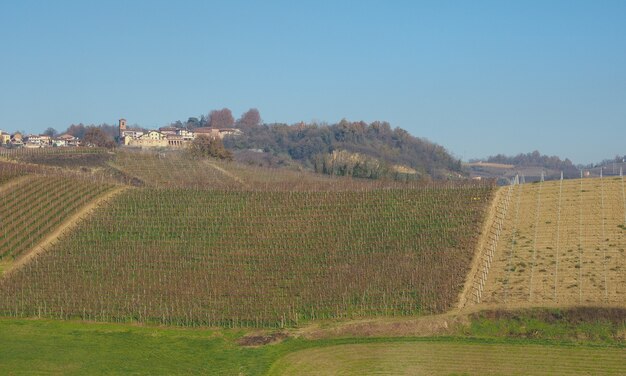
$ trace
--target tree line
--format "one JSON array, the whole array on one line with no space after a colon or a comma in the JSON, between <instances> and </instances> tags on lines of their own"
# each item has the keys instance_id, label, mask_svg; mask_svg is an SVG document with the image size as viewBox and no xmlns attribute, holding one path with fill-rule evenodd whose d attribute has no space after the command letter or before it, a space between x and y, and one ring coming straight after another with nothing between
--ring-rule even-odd
<instances>
[{"instance_id":1,"label":"tree line","mask_svg":"<svg viewBox=\"0 0 626 376\"><path fill-rule=\"evenodd\" d=\"M461 161L453 156L443 147L425 139L413 136L401 128L392 128L388 122L382 121L367 122L342 120L336 124L301 123L290 125L282 123L267 124L263 123L260 112L255 107L244 112L236 120L229 108L221 108L197 117L190 117L185 121L175 121L168 125L191 130L202 127L223 128L237 128L243 130L243 135L225 138L223 146L236 154L242 155L247 151L262 151L273 157L289 161L320 173L373 179L388 178L407 180L430 178L443 178L458 177L462 175ZM71 125L65 132L98 146L113 147L118 133L118 126L104 123L99 125ZM233 158L232 154L223 150L220 145L213 145L206 142L193 144L194 154L217 156L228 159ZM133 125L128 129L146 130L138 125Z\"/></svg>"},{"instance_id":2,"label":"tree line","mask_svg":"<svg viewBox=\"0 0 626 376\"><path fill-rule=\"evenodd\" d=\"M517 166L525 166L542 167L548 169L552 169L564 171L576 171L577 167L568 159L561 160L558 156L550 156L542 154L536 150L530 153L521 153L515 156L506 156L502 154L491 156L485 160L489 163L509 164Z\"/></svg>"},{"instance_id":3,"label":"tree line","mask_svg":"<svg viewBox=\"0 0 626 376\"><path fill-rule=\"evenodd\" d=\"M401 128L392 128L388 122L376 121L369 124L363 121L353 122L343 119L338 123L330 125L324 124L309 124L301 123L293 125L281 124L263 124L249 128L242 136L227 138L224 141L226 147L234 150L243 150L252 149L290 158L318 172L334 175L347 175L356 177L373 178L389 177L401 179L423 178L427 177L446 178L459 175L461 171L461 161L450 155L445 148L422 138L414 137ZM412 169L414 173L399 172L396 166L405 166Z\"/></svg>"},{"instance_id":4,"label":"tree line","mask_svg":"<svg viewBox=\"0 0 626 376\"><path fill-rule=\"evenodd\" d=\"M245 112L237 119L234 118L231 110L227 108L215 110L210 111L208 115L202 115L198 117L190 117L184 122L179 120L170 124L172 126L180 128L185 128L191 130L203 127L220 128L233 128L246 129L260 125L262 121L260 113L258 109L252 108Z\"/></svg>"}]
</instances>

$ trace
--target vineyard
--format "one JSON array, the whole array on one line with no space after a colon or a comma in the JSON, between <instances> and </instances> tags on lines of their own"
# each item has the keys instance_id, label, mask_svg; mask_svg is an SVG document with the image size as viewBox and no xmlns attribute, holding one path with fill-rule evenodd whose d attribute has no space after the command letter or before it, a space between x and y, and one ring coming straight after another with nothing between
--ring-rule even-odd
<instances>
[{"instance_id":1,"label":"vineyard","mask_svg":"<svg viewBox=\"0 0 626 376\"><path fill-rule=\"evenodd\" d=\"M623 305L626 301L626 202L625 183L622 177L605 177L588 179L565 180L518 185L502 188L499 193L496 214L492 220L488 240L482 249L480 264L476 272L468 303L527 305Z\"/></svg>"},{"instance_id":2,"label":"vineyard","mask_svg":"<svg viewBox=\"0 0 626 376\"><path fill-rule=\"evenodd\" d=\"M135 188L128 190L108 205L101 208L53 247L0 282L0 314L20 317L39 316L62 318L78 317L91 320L156 322L181 325L262 326L285 326L316 318L360 317L375 315L407 315L443 312L455 304L470 265L483 216L494 192L492 186L451 184L428 188L337 191L275 191Z\"/></svg>"},{"instance_id":3,"label":"vineyard","mask_svg":"<svg viewBox=\"0 0 626 376\"><path fill-rule=\"evenodd\" d=\"M196 159L186 158L184 154L179 152L157 152L135 151L119 151L111 163L112 166L125 173L138 179L147 186L155 188L200 187L218 189L234 189L241 187L241 182L217 169L207 159Z\"/></svg>"},{"instance_id":4,"label":"vineyard","mask_svg":"<svg viewBox=\"0 0 626 376\"><path fill-rule=\"evenodd\" d=\"M283 168L272 168L252 166L242 163L190 158L186 153L179 151L138 151L127 150L116 152L115 157L108 164L129 177L133 177L145 186L155 188L192 188L203 189L259 191L340 191L368 190L386 188L403 188L423 186L420 182L403 183L391 181L356 179L345 177L335 177L304 171L300 171Z\"/></svg>"},{"instance_id":5,"label":"vineyard","mask_svg":"<svg viewBox=\"0 0 626 376\"><path fill-rule=\"evenodd\" d=\"M11 179L29 174L39 173L43 173L45 171L44 167L33 165L29 165L11 162L0 160L0 184L7 182Z\"/></svg>"},{"instance_id":6,"label":"vineyard","mask_svg":"<svg viewBox=\"0 0 626 376\"><path fill-rule=\"evenodd\" d=\"M51 151L24 151L5 156L13 161L0 161L0 270L11 269L10 261L20 259L76 211L114 188L111 171L117 171L117 180L137 185L103 206L31 260L0 280L0 314L14 316L79 317L93 320L157 322L166 324L272 327L293 325L315 319L426 314L443 312L458 304L562 305L623 304L626 284L625 263L626 186L621 177L552 181L508 186L495 191L491 185L451 182L437 184L389 182L330 177L300 171L254 167L232 162L194 159L181 152L120 151L110 155L102 150L87 151L86 163L95 162L110 169L103 175L59 164L59 157L74 159L84 151ZM466 277L468 282L458 303Z\"/></svg>"},{"instance_id":7,"label":"vineyard","mask_svg":"<svg viewBox=\"0 0 626 376\"><path fill-rule=\"evenodd\" d=\"M66 168L92 168L105 167L107 162L112 158L112 153L103 148L75 147L46 147L44 148L22 148L12 149L0 148L0 157L25 164L33 164Z\"/></svg>"},{"instance_id":8,"label":"vineyard","mask_svg":"<svg viewBox=\"0 0 626 376\"><path fill-rule=\"evenodd\" d=\"M6 262L19 258L27 251L33 248L45 235L58 226L68 217L94 198L110 189L111 185L96 184L86 180L74 179L66 177L57 177L34 175L15 169L0 174L6 181L0 185L0 260Z\"/></svg>"}]
</instances>

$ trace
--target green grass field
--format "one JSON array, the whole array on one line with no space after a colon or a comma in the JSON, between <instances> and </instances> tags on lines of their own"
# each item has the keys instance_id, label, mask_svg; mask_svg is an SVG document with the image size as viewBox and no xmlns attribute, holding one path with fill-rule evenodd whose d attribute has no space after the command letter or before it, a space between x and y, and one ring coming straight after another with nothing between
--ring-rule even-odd
<instances>
[{"instance_id":1,"label":"green grass field","mask_svg":"<svg viewBox=\"0 0 626 376\"><path fill-rule=\"evenodd\" d=\"M493 335L482 320L482 325L465 327L466 333L452 333L446 337L406 338L355 338L312 340L301 338L290 338L278 343L255 347L243 347L237 343L243 336L252 333L241 329L194 329L69 321L5 319L0 320L0 375L73 375L124 374L147 375L240 375L345 374L350 375L377 374L624 374L626 370L626 349L623 342L604 341L580 342L575 339L560 341L542 338L520 340ZM568 336L573 338L580 325L570 330Z\"/></svg>"},{"instance_id":2,"label":"green grass field","mask_svg":"<svg viewBox=\"0 0 626 376\"><path fill-rule=\"evenodd\" d=\"M621 348L570 347L533 344L529 345L493 343L489 344L448 341L434 342L411 342L354 344L331 346L298 351L281 358L270 368L269 375L276 375L412 375L432 374L437 375L460 374L485 375L493 374L510 375L587 375L591 374L622 375L626 372L626 350Z\"/></svg>"},{"instance_id":3,"label":"green grass field","mask_svg":"<svg viewBox=\"0 0 626 376\"><path fill-rule=\"evenodd\" d=\"M265 348L261 349L241 348L233 340L242 334L235 331L194 330L139 327L128 325L87 323L71 321L27 320L16 320L0 319L0 375L13 375L56 374L63 375L128 374L160 374L164 375L185 374L242 374L255 375L264 373L270 363L280 355L280 348Z\"/></svg>"}]
</instances>

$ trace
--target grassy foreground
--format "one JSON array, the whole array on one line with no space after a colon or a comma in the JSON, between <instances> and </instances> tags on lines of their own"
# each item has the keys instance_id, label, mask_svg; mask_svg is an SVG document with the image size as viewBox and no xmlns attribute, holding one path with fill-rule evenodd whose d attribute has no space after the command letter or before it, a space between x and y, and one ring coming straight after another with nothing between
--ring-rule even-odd
<instances>
[{"instance_id":1,"label":"grassy foreground","mask_svg":"<svg viewBox=\"0 0 626 376\"><path fill-rule=\"evenodd\" d=\"M256 375L265 373L271 363L285 353L288 348L303 348L289 342L257 348L240 347L235 340L242 335L241 331L173 329L115 324L101 324L70 321L0 319L0 375L61 374L65 375L124 374L233 374Z\"/></svg>"},{"instance_id":2,"label":"grassy foreground","mask_svg":"<svg viewBox=\"0 0 626 376\"><path fill-rule=\"evenodd\" d=\"M560 374L626 374L626 349L621 337L587 336L583 342L572 337L581 332L622 332L623 324L575 325L566 330L563 324L542 324L546 330L532 338L518 336L523 328L534 327L532 319L521 321L507 317L495 320L482 316L460 331L449 333L447 337L357 338L311 340L300 338L289 338L279 343L255 347L245 347L238 344L240 339L251 332L238 329L187 329L69 321L0 319L0 375L61 374L65 375L82 374L222 374L231 375L298 374L370 374L375 372L399 374L448 374L453 373L476 374Z\"/></svg>"},{"instance_id":3,"label":"grassy foreground","mask_svg":"<svg viewBox=\"0 0 626 376\"><path fill-rule=\"evenodd\" d=\"M304 350L287 355L274 364L269 373L273 375L327 375L350 374L358 375L369 374L401 375L440 374L470 374L483 375L487 374L518 375L587 375L591 374L622 375L626 372L626 350L617 348L567 347L540 345L469 343L448 341L436 342L418 342L379 343L340 345Z\"/></svg>"}]
</instances>

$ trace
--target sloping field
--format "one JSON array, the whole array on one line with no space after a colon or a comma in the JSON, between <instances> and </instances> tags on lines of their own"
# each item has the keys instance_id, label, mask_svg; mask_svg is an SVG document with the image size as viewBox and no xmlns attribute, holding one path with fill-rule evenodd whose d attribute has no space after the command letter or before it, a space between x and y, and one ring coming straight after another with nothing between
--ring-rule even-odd
<instances>
[{"instance_id":1,"label":"sloping field","mask_svg":"<svg viewBox=\"0 0 626 376\"><path fill-rule=\"evenodd\" d=\"M112 157L112 153L106 149L102 148L80 147L46 147L42 148L36 148L0 149L0 157L2 157L19 162L47 166L52 166L66 168L87 168L102 167L106 166L106 162Z\"/></svg>"},{"instance_id":2,"label":"sloping field","mask_svg":"<svg viewBox=\"0 0 626 376\"><path fill-rule=\"evenodd\" d=\"M379 343L339 345L303 350L289 354L279 359L269 371L270 375L436 375L462 374L483 375L587 375L591 374L614 375L623 375L626 370L626 349L620 348L560 347L545 345L491 344L443 342L400 342L398 343Z\"/></svg>"},{"instance_id":3,"label":"sloping field","mask_svg":"<svg viewBox=\"0 0 626 376\"><path fill-rule=\"evenodd\" d=\"M385 188L403 188L424 186L418 182L405 183L389 181L330 176L306 171L299 171L282 168L269 168L252 166L236 162L230 162L202 159L192 159L182 151L146 151L118 150L114 158L109 164L126 175L139 179L145 186L155 188L192 188L225 190L292 191L342 191L367 190Z\"/></svg>"},{"instance_id":4,"label":"sloping field","mask_svg":"<svg viewBox=\"0 0 626 376\"><path fill-rule=\"evenodd\" d=\"M12 161L0 160L0 185L16 177L27 175L27 174L40 173L44 172L45 168L38 166L14 162Z\"/></svg>"},{"instance_id":5,"label":"sloping field","mask_svg":"<svg viewBox=\"0 0 626 376\"><path fill-rule=\"evenodd\" d=\"M146 186L166 188L187 187L210 187L216 189L234 189L239 188L243 185L236 177L230 176L213 167L207 159L191 159L186 157L183 153L175 152L131 151L118 151L111 165L129 175L140 179Z\"/></svg>"},{"instance_id":6,"label":"sloping field","mask_svg":"<svg viewBox=\"0 0 626 376\"><path fill-rule=\"evenodd\" d=\"M132 189L116 198L114 203L100 210L50 250L0 282L0 314L18 316L79 317L96 320L161 322L184 325L283 326L310 319L378 315L410 315L445 311L455 304L472 259L482 218L491 199L493 187L483 185L457 185L417 189L338 192L276 192L169 189Z\"/></svg>"},{"instance_id":7,"label":"sloping field","mask_svg":"<svg viewBox=\"0 0 626 376\"><path fill-rule=\"evenodd\" d=\"M468 303L502 304L539 306L548 305L626 305L626 237L625 184L621 177L598 178L543 182L505 187L500 191L497 213L489 227L489 238L481 250L480 266L476 272Z\"/></svg>"},{"instance_id":8,"label":"sloping field","mask_svg":"<svg viewBox=\"0 0 626 376\"><path fill-rule=\"evenodd\" d=\"M93 183L85 180L65 177L61 177L30 175L25 175L21 177L13 177L0 186L0 261L17 259L40 242L43 237L57 227L67 218L94 198L112 188L112 185Z\"/></svg>"}]
</instances>

